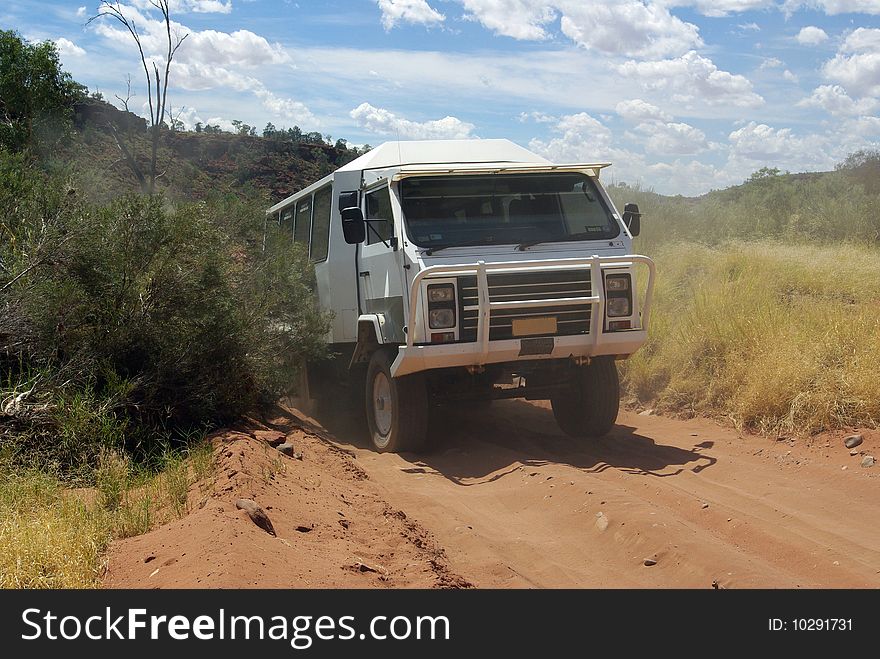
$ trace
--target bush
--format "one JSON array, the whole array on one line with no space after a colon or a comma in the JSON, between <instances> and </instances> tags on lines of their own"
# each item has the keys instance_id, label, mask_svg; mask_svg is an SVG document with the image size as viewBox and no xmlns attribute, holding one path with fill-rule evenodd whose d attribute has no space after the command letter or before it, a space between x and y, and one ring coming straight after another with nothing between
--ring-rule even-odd
<instances>
[{"instance_id":1,"label":"bush","mask_svg":"<svg viewBox=\"0 0 880 659\"><path fill-rule=\"evenodd\" d=\"M161 197L124 196L104 207L89 207L66 182L29 168L21 158L0 153L0 191L9 180L15 193L0 193L0 228L10 238L0 246L0 356L8 402L24 394L14 411L0 418L0 434L8 451L35 456L65 472L84 472L97 466L101 451L127 448L145 457L160 440L168 441L193 429L225 422L288 391L303 359L321 354L328 319L316 307L313 272L306 256L270 230L264 244L263 199L220 198L173 207Z\"/></svg>"}]
</instances>

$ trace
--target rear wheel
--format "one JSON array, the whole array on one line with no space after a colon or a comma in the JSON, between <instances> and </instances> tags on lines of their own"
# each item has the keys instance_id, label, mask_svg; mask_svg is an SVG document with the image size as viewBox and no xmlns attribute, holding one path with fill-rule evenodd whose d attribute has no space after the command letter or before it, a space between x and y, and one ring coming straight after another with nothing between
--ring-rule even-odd
<instances>
[{"instance_id":1,"label":"rear wheel","mask_svg":"<svg viewBox=\"0 0 880 659\"><path fill-rule=\"evenodd\" d=\"M613 427L618 414L620 395L618 373L613 358L601 357L593 360L589 365L576 368L570 387L554 395L551 399L553 412L559 426L566 434L576 437L598 437L607 434Z\"/></svg>"},{"instance_id":2,"label":"rear wheel","mask_svg":"<svg viewBox=\"0 0 880 659\"><path fill-rule=\"evenodd\" d=\"M366 414L373 446L380 452L418 451L425 447L427 431L428 407L427 385L424 377L421 373L395 378L391 376L390 369L392 358L388 350L377 350L372 356L366 373Z\"/></svg>"}]
</instances>

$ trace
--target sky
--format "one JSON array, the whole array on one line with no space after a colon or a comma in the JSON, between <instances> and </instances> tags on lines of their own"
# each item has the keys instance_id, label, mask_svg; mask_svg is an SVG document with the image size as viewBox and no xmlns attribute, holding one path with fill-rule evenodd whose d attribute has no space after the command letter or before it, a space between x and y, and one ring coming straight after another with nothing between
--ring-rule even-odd
<instances>
[{"instance_id":1,"label":"sky","mask_svg":"<svg viewBox=\"0 0 880 659\"><path fill-rule=\"evenodd\" d=\"M792 172L829 170L855 150L880 148L880 0L327 0L171 0L174 29L187 37L174 59L168 100L188 129L200 121L231 129L233 119L255 126L298 127L363 146L398 139L508 138L556 162L612 162L602 177L668 194L697 195L739 183L763 166ZM79 81L118 105L131 75L131 109L147 116L144 74L130 35L108 17L87 23L99 10L97 1L6 0L0 8L0 28L16 30L29 40L55 40L65 69ZM120 5L141 31L147 56L161 62L164 33L149 0L127 0Z\"/></svg>"}]
</instances>

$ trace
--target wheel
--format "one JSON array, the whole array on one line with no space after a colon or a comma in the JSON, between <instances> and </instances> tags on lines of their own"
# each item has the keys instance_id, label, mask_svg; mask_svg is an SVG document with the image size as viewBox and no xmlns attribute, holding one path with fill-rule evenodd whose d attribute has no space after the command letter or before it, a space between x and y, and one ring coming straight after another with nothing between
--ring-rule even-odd
<instances>
[{"instance_id":1,"label":"wheel","mask_svg":"<svg viewBox=\"0 0 880 659\"><path fill-rule=\"evenodd\" d=\"M607 434L613 427L618 414L620 395L618 373L613 358L601 357L593 360L589 365L576 368L571 386L566 390L555 395L551 399L553 412L559 426L566 434L576 437L592 436L597 437Z\"/></svg>"},{"instance_id":2,"label":"wheel","mask_svg":"<svg viewBox=\"0 0 880 659\"><path fill-rule=\"evenodd\" d=\"M373 446L380 452L419 451L425 446L427 432L428 408L427 386L424 377L421 373L395 378L391 376L390 369L392 358L388 350L377 350L371 357L366 376L366 415Z\"/></svg>"}]
</instances>

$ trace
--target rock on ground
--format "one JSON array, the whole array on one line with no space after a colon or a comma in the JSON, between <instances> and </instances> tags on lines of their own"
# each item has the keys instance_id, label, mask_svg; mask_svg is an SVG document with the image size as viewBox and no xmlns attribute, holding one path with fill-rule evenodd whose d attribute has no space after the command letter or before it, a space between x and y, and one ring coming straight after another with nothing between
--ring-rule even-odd
<instances>
[{"instance_id":1,"label":"rock on ground","mask_svg":"<svg viewBox=\"0 0 880 659\"><path fill-rule=\"evenodd\" d=\"M844 440L844 444L846 448L852 449L862 444L863 440L863 435L858 434L847 436Z\"/></svg>"},{"instance_id":2,"label":"rock on ground","mask_svg":"<svg viewBox=\"0 0 880 659\"><path fill-rule=\"evenodd\" d=\"M238 499L235 504L237 508L245 511L253 522L260 528L273 536L277 535L271 521L265 511L252 500L248 499Z\"/></svg>"}]
</instances>

